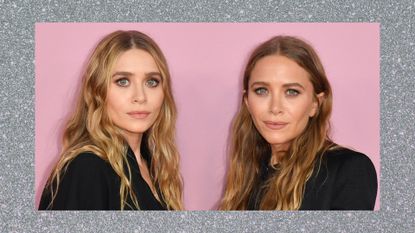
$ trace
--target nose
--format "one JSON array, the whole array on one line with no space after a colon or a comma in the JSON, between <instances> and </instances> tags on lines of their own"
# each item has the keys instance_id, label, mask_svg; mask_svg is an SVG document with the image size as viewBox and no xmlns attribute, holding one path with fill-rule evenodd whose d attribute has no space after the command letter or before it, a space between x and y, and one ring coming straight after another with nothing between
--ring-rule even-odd
<instances>
[{"instance_id":1,"label":"nose","mask_svg":"<svg viewBox=\"0 0 415 233\"><path fill-rule=\"evenodd\" d=\"M283 98L276 93L274 93L271 95L270 106L270 113L273 113L271 114L276 115L283 112Z\"/></svg>"},{"instance_id":2,"label":"nose","mask_svg":"<svg viewBox=\"0 0 415 233\"><path fill-rule=\"evenodd\" d=\"M143 86L139 84L138 84L134 86L132 92L133 90L132 97L132 101L133 103L137 103L141 104L146 102L146 94Z\"/></svg>"}]
</instances>

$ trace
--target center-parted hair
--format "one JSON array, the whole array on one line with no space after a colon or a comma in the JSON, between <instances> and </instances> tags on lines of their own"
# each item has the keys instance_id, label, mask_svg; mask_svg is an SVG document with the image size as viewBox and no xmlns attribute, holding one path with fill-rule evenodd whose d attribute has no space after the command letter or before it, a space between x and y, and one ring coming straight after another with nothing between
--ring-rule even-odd
<instances>
[{"instance_id":1,"label":"center-parted hair","mask_svg":"<svg viewBox=\"0 0 415 233\"><path fill-rule=\"evenodd\" d=\"M247 98L249 81L252 71L259 60L267 56L274 55L284 56L295 62L307 72L314 89L314 97L317 101L317 94L324 93L324 97L319 103L317 113L309 119L307 126L299 136L293 140L290 146L281 159L276 173L267 181L262 200L260 202L259 208L265 210L294 210L300 208L306 182L313 172L321 154L334 145L328 136L330 127L329 121L332 108L332 92L322 64L317 54L309 44L299 38L288 36L276 36L258 46L252 53L246 66L243 79L243 86L244 94L240 103L239 111L233 120L230 138L229 155L230 161L226 179L225 190L220 209L225 210L242 210L247 209L248 202L259 174L260 162L271 155L271 146L261 135L254 125L252 118L243 99Z\"/></svg>"},{"instance_id":2,"label":"center-parted hair","mask_svg":"<svg viewBox=\"0 0 415 233\"><path fill-rule=\"evenodd\" d=\"M126 157L128 145L121 133L121 129L115 126L109 117L107 111L106 100L111 78L111 73L116 62L120 55L129 49L140 49L149 53L155 61L162 76L162 86L164 94L164 100L159 114L153 125L144 133L142 141L149 150L152 157L150 171L151 180L156 188L160 191L159 196L166 204L168 209L177 210L183 209L182 198L182 181L179 171L179 155L176 147L175 140L176 106L172 94L170 75L165 57L158 46L149 36L137 31L115 31L102 39L97 45L89 59L82 80L82 84L77 105L73 114L68 121L64 130L62 152L59 160L47 182L47 186L50 190L52 195L51 206L59 188L59 183L69 163L79 154L85 152L92 152L108 162L120 178L120 208L124 209L128 199L131 199L136 208L140 208L136 196L132 189L131 172ZM125 174L124 166L127 166L129 174Z\"/></svg>"}]
</instances>

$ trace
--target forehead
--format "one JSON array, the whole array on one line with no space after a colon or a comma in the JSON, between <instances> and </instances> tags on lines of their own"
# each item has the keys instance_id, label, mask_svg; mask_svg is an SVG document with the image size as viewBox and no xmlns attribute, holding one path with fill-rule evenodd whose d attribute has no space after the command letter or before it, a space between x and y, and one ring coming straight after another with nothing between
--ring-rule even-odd
<instances>
[{"instance_id":1,"label":"forehead","mask_svg":"<svg viewBox=\"0 0 415 233\"><path fill-rule=\"evenodd\" d=\"M307 84L311 85L309 73L294 61L284 56L278 55L270 55L262 58L257 61L251 73L249 83L257 82L278 83L284 84L285 83L291 83L295 82L306 85Z\"/></svg>"},{"instance_id":2,"label":"forehead","mask_svg":"<svg viewBox=\"0 0 415 233\"><path fill-rule=\"evenodd\" d=\"M132 71L130 72L137 71L137 72L142 71L153 72L158 71L158 67L154 59L151 54L144 50L140 49L131 49L121 53L115 61L113 68L113 72L120 71Z\"/></svg>"}]
</instances>

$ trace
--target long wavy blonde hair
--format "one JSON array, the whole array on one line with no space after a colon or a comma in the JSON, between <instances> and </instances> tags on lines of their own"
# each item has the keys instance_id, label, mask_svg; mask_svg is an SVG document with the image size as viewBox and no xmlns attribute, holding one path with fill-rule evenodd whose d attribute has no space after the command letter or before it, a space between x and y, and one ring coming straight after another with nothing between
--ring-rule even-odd
<instances>
[{"instance_id":1,"label":"long wavy blonde hair","mask_svg":"<svg viewBox=\"0 0 415 233\"><path fill-rule=\"evenodd\" d=\"M67 123L63 135L62 149L60 157L49 178L47 184L52 196L51 206L58 191L61 179L70 162L79 154L85 152L92 152L109 163L120 178L120 207L122 211L128 204L128 196L132 201L134 206L139 209L139 205L136 196L132 189L130 168L126 157L128 146L119 129L112 122L107 113L106 99L111 77L111 71L118 57L124 52L131 49L141 49L151 54L157 65L162 77L162 86L164 94L164 100L159 115L150 129L145 132L142 141L149 150L152 157L150 172L151 180L160 192L160 197L166 204L169 210L183 210L182 197L182 181L179 171L179 155L175 143L176 106L172 94L170 76L166 60L159 47L149 36L137 31L115 31L102 39L98 44L90 57L83 77L81 90L75 111ZM125 164L128 169L128 175L124 171Z\"/></svg>"},{"instance_id":2,"label":"long wavy blonde hair","mask_svg":"<svg viewBox=\"0 0 415 233\"><path fill-rule=\"evenodd\" d=\"M314 98L318 100L317 94L324 92L324 98L320 101L316 115L310 119L304 131L297 137L293 141L279 162L279 168L277 174L273 175L266 183L263 196L258 207L263 210L295 210L300 208L302 200L306 182L310 177L321 154L334 146L329 136L330 125L329 121L332 108L332 92L322 64L317 54L311 46L301 39L289 36L276 36L258 46L250 56L244 74L243 89L248 91L248 85L251 73L255 66L257 61L264 57L271 55L280 55L291 59L308 72L310 80L314 88ZM229 152L230 162L226 179L225 192L220 206L221 210L242 210L246 209L258 175L261 161L271 154L271 146L261 135L256 128L244 101L248 94L245 90L239 110L232 123Z\"/></svg>"}]
</instances>

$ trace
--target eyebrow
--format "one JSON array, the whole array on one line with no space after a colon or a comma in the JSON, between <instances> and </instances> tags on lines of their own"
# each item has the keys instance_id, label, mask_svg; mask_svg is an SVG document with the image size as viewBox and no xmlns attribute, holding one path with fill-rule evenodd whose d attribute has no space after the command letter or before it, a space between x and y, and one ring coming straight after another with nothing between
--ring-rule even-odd
<instances>
[{"instance_id":1,"label":"eyebrow","mask_svg":"<svg viewBox=\"0 0 415 233\"><path fill-rule=\"evenodd\" d=\"M117 71L119 72L115 72L112 76L112 77L119 76L133 76L134 74L130 72L122 71ZM146 73L145 76L148 77L155 76L159 76L161 80L162 78L162 76L160 72L148 72L150 73Z\"/></svg>"},{"instance_id":2,"label":"eyebrow","mask_svg":"<svg viewBox=\"0 0 415 233\"><path fill-rule=\"evenodd\" d=\"M304 86L299 83L288 83L281 85L286 88L291 87L298 87L304 90L305 90ZM256 85L260 85L269 86L271 85L267 82L259 81L252 83L251 86L252 87Z\"/></svg>"},{"instance_id":3,"label":"eyebrow","mask_svg":"<svg viewBox=\"0 0 415 233\"><path fill-rule=\"evenodd\" d=\"M298 87L304 90L305 90L304 86L299 83L286 83L288 84L284 84L283 87Z\"/></svg>"},{"instance_id":4,"label":"eyebrow","mask_svg":"<svg viewBox=\"0 0 415 233\"><path fill-rule=\"evenodd\" d=\"M117 72L115 72L112 76L112 77L119 76L133 76L133 73L129 72L121 71Z\"/></svg>"},{"instance_id":5,"label":"eyebrow","mask_svg":"<svg viewBox=\"0 0 415 233\"><path fill-rule=\"evenodd\" d=\"M147 78L148 77L155 76L159 76L160 79L162 79L162 76L160 72L148 72L150 73L146 73Z\"/></svg>"}]
</instances>

